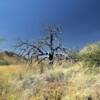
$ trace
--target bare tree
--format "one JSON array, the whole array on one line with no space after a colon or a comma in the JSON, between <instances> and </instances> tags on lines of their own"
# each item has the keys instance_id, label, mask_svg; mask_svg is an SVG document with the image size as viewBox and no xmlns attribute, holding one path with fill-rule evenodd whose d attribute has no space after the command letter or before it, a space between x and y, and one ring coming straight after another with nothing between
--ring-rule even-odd
<instances>
[{"instance_id":1,"label":"bare tree","mask_svg":"<svg viewBox=\"0 0 100 100\"><path fill-rule=\"evenodd\" d=\"M46 59L48 59L50 64L53 64L55 57L59 56L57 55L63 55L61 54L66 53L66 49L64 48L62 44L62 40L60 36L58 36L62 33L62 29L61 26L51 25L49 25L46 29L46 33L47 31L48 35L36 43L35 42L23 41L19 40L21 41L17 42L16 48L19 52L19 56L20 55L26 58L30 61L31 64L34 58L36 59L37 58L39 62L39 63Z\"/></svg>"}]
</instances>

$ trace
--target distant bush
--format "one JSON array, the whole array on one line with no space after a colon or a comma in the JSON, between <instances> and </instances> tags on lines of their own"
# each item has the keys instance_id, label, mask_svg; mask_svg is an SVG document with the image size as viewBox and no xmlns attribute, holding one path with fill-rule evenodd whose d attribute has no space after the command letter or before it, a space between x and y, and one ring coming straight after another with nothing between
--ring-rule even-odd
<instances>
[{"instance_id":1,"label":"distant bush","mask_svg":"<svg viewBox=\"0 0 100 100\"><path fill-rule=\"evenodd\" d=\"M94 44L88 45L87 47L83 48L80 52L80 56L81 60L82 60L87 64L92 67L92 66L96 65L94 66L100 66L100 43L96 43Z\"/></svg>"},{"instance_id":2,"label":"distant bush","mask_svg":"<svg viewBox=\"0 0 100 100\"><path fill-rule=\"evenodd\" d=\"M79 52L75 50L69 50L68 53L67 57L66 55L66 60L68 60L74 63L75 62L79 61L80 60L79 57Z\"/></svg>"},{"instance_id":3,"label":"distant bush","mask_svg":"<svg viewBox=\"0 0 100 100\"><path fill-rule=\"evenodd\" d=\"M5 54L11 57L15 56L14 55L14 53L12 52L5 51Z\"/></svg>"},{"instance_id":4,"label":"distant bush","mask_svg":"<svg viewBox=\"0 0 100 100\"><path fill-rule=\"evenodd\" d=\"M10 63L4 60L0 60L0 65L10 65Z\"/></svg>"}]
</instances>

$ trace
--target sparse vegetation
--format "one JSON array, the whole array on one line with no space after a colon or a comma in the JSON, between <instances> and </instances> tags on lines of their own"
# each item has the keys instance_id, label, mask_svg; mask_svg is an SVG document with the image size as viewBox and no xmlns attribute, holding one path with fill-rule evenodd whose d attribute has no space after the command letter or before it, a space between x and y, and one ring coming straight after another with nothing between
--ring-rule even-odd
<instances>
[{"instance_id":1,"label":"sparse vegetation","mask_svg":"<svg viewBox=\"0 0 100 100\"><path fill-rule=\"evenodd\" d=\"M24 68L26 67L22 67L22 70L16 72L16 70L20 70L18 69L21 68L16 66L16 69L11 71L9 66L9 71L8 71L5 73L4 74L5 70L0 70L0 90L1 88L0 100L4 100L2 99L9 100L83 100L91 97L94 100L99 100L100 98L100 82L100 78L99 80L100 74L98 73L87 73L85 72L85 68L80 65L82 64L78 64L78 63L65 68L66 65L67 67L67 62L63 62L63 64L61 65L56 66L55 68L50 70L48 68L44 73L40 74L38 71L35 73L31 71L35 69L27 70Z\"/></svg>"},{"instance_id":2,"label":"sparse vegetation","mask_svg":"<svg viewBox=\"0 0 100 100\"><path fill-rule=\"evenodd\" d=\"M2 60L0 60L0 65L10 65L10 63L6 61Z\"/></svg>"},{"instance_id":3,"label":"sparse vegetation","mask_svg":"<svg viewBox=\"0 0 100 100\"><path fill-rule=\"evenodd\" d=\"M37 63L37 61L35 61L33 62L31 67L27 66L26 63L21 63L23 62L17 63L19 64L12 63L8 66L5 62L3 67L1 63L0 70L0 100L100 100L100 55L100 46L97 42L96 44L92 44L88 46L87 46L79 52L73 51L68 52L68 58L66 59L61 60L61 64L60 65L56 59L55 58L55 62L51 65L52 64L48 64L48 60L45 60L41 63ZM3 54L1 54L0 59L3 59L3 61L9 58L8 57L8 56L13 58L14 57L14 61L19 56L12 56L15 55L15 54L7 52ZM89 71L92 66L94 71L90 71L88 74L87 67ZM42 70L40 74L40 66ZM48 68L52 66L52 68L48 69ZM95 66L97 67L93 67L94 66ZM87 65L88 63L88 67Z\"/></svg>"}]
</instances>

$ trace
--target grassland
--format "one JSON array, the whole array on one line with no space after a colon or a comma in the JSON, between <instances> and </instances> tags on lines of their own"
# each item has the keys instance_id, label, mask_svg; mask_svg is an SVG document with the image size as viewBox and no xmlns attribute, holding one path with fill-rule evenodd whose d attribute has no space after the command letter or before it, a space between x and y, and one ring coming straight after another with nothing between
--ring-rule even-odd
<instances>
[{"instance_id":1,"label":"grassland","mask_svg":"<svg viewBox=\"0 0 100 100\"><path fill-rule=\"evenodd\" d=\"M16 63L14 61L16 60L12 58L11 58L3 56L4 57L0 56L2 59L9 61L14 63L8 64L10 65L0 65L0 100L100 100L100 44L94 44L87 47L80 52L80 55L82 55L80 59L82 59L77 62L71 63L66 60L63 60L60 62L55 61L53 65L48 64L47 61L45 61L40 64L34 61L32 65L28 65L24 63ZM14 56L15 59L16 57L17 56ZM16 58L20 59L19 58L19 57Z\"/></svg>"},{"instance_id":2,"label":"grassland","mask_svg":"<svg viewBox=\"0 0 100 100\"><path fill-rule=\"evenodd\" d=\"M56 63L53 65L53 69L47 69L47 64L43 64L44 70L44 71L41 75L39 68L41 66L34 62L34 63L30 68L26 68L29 66L23 65L14 65L4 66L0 66L0 100L100 100L100 73L99 68L95 69L95 71L91 69L91 70L83 66L82 62L79 62L74 64L70 64L67 62L63 61L60 65Z\"/></svg>"}]
</instances>

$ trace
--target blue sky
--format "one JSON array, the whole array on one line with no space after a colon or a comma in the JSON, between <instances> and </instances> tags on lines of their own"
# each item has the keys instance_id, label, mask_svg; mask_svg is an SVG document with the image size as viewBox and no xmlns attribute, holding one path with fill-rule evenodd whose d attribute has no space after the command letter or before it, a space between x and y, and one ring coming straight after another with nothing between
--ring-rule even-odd
<instances>
[{"instance_id":1,"label":"blue sky","mask_svg":"<svg viewBox=\"0 0 100 100\"><path fill-rule=\"evenodd\" d=\"M15 44L15 40L19 38L24 40L27 39L31 40L33 39L35 41L43 37L45 34L43 31L43 29L46 25L51 24L61 24L63 27L63 34L62 34L64 41L65 46L70 48L71 47L81 48L86 45L86 44L95 42L100 40L100 1L98 0L0 0L0 40L4 40L6 41L2 41L0 45L0 49L6 50L11 50L13 45Z\"/></svg>"}]
</instances>

